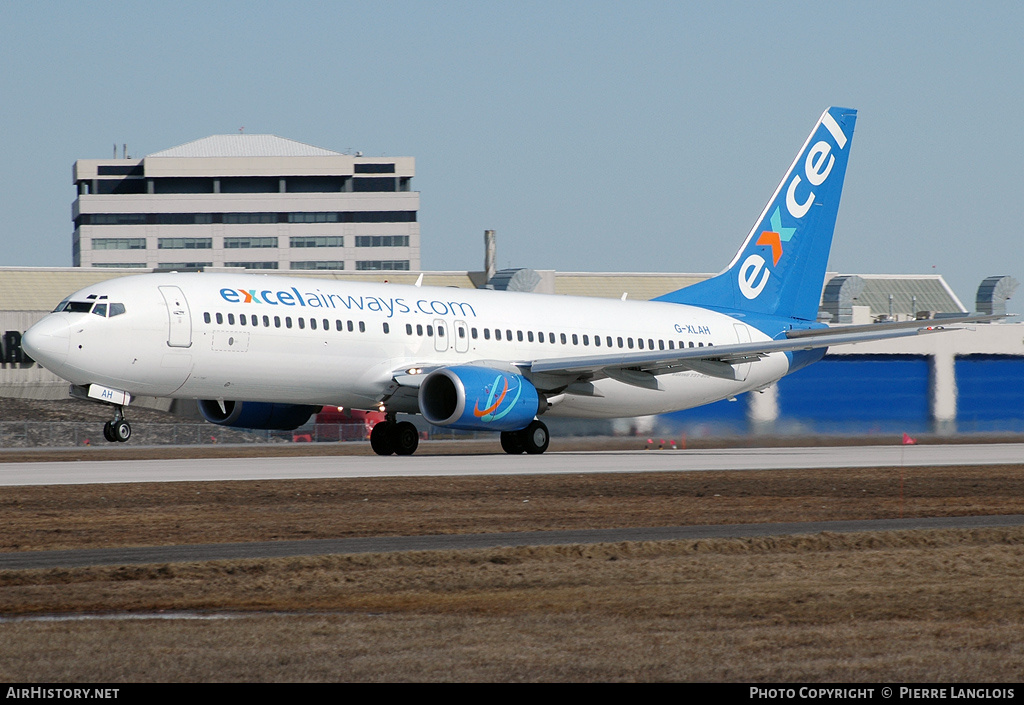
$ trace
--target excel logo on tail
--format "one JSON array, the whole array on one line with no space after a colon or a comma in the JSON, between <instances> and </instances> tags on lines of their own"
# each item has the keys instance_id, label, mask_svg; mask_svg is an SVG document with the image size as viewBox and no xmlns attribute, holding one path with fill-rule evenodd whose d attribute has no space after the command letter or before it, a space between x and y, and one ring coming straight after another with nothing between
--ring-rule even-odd
<instances>
[{"instance_id":1,"label":"excel logo on tail","mask_svg":"<svg viewBox=\"0 0 1024 705\"><path fill-rule=\"evenodd\" d=\"M833 145L824 140L819 140L810 147L802 161L798 160L790 174L791 178L785 189L784 200L785 210L789 217L795 220L795 225L788 227L783 225L782 203L783 199L781 192L775 199L769 219L769 229L764 229L753 243L758 246L765 246L770 249L771 265L760 253L749 254L738 269L738 284L742 295L751 301L759 296L784 257L793 237L798 234L802 218L808 213L816 198L815 189L826 183L835 163L835 157L832 153ZM848 139L831 114L827 112L823 116L821 122L840 150L845 149Z\"/></svg>"},{"instance_id":2,"label":"excel logo on tail","mask_svg":"<svg viewBox=\"0 0 1024 705\"><path fill-rule=\"evenodd\" d=\"M486 423L500 420L512 410L522 393L522 384L516 383L515 389L510 391L510 385L508 376L498 374L489 389L485 389L487 396L484 408L480 408L480 400L475 401L473 413L475 417ZM514 384L517 379L513 379Z\"/></svg>"}]
</instances>

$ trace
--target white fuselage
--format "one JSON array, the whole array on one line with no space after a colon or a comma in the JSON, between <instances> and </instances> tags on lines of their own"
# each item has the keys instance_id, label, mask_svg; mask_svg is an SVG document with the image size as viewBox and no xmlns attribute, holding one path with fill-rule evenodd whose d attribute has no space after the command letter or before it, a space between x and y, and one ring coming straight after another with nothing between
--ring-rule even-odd
<instances>
[{"instance_id":1,"label":"white fuselage","mask_svg":"<svg viewBox=\"0 0 1024 705\"><path fill-rule=\"evenodd\" d=\"M408 369L470 364L505 368L528 365L535 361L769 340L760 330L719 312L679 304L256 275L170 273L121 278L92 286L69 297L73 310L55 311L26 332L25 346L40 363L76 385L95 384L146 396L331 405L376 409L397 374ZM771 353L757 361L736 365L736 379L724 379L689 370L659 375L660 389L645 388L606 377L595 380L585 393L570 388L553 395L549 415L603 418L655 414L693 407L766 386L790 370L785 353ZM105 316L87 303L107 302ZM113 303L124 305L124 314L109 315Z\"/></svg>"}]
</instances>

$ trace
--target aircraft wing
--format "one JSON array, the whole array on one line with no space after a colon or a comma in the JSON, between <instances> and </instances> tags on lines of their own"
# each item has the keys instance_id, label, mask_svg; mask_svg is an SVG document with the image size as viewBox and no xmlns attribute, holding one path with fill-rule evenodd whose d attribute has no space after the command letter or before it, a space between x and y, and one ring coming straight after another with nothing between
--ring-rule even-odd
<instances>
[{"instance_id":1,"label":"aircraft wing","mask_svg":"<svg viewBox=\"0 0 1024 705\"><path fill-rule=\"evenodd\" d=\"M654 376L688 369L727 379L734 378L732 366L757 360L775 352L817 349L835 345L881 340L939 332L949 329L922 321L793 331L784 339L657 351L638 351L598 355L541 359L519 365L535 374L592 379L608 377L639 386L657 387ZM964 319L949 319L948 323L979 322L1000 317L996 316Z\"/></svg>"}]
</instances>

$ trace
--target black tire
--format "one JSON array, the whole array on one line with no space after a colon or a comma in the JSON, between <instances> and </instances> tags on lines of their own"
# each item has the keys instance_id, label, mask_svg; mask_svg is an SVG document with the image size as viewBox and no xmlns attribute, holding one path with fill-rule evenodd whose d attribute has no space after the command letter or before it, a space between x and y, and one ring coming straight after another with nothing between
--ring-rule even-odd
<instances>
[{"instance_id":1,"label":"black tire","mask_svg":"<svg viewBox=\"0 0 1024 705\"><path fill-rule=\"evenodd\" d=\"M113 432L112 428L113 422L111 421L106 421L103 427L103 434L106 441L111 442L117 442L117 439Z\"/></svg>"},{"instance_id":2,"label":"black tire","mask_svg":"<svg viewBox=\"0 0 1024 705\"><path fill-rule=\"evenodd\" d=\"M394 451L397 455L411 455L417 450L419 439L419 433L415 425L407 421L396 423L391 435L392 444Z\"/></svg>"},{"instance_id":3,"label":"black tire","mask_svg":"<svg viewBox=\"0 0 1024 705\"><path fill-rule=\"evenodd\" d=\"M131 427L127 422L122 420L122 421L113 422L111 426L111 432L117 442L127 442L131 436Z\"/></svg>"},{"instance_id":4,"label":"black tire","mask_svg":"<svg viewBox=\"0 0 1024 705\"><path fill-rule=\"evenodd\" d=\"M371 431L370 438L371 447L376 454L384 456L393 454L395 450L392 437L391 423L383 421L376 424Z\"/></svg>"},{"instance_id":5,"label":"black tire","mask_svg":"<svg viewBox=\"0 0 1024 705\"><path fill-rule=\"evenodd\" d=\"M525 429L520 432L523 446L527 454L542 454L547 450L549 443L549 434L546 425L536 419Z\"/></svg>"},{"instance_id":6,"label":"black tire","mask_svg":"<svg viewBox=\"0 0 1024 705\"><path fill-rule=\"evenodd\" d=\"M525 453L525 448L519 431L502 432L500 437L501 439L501 447L506 453L515 455Z\"/></svg>"}]
</instances>

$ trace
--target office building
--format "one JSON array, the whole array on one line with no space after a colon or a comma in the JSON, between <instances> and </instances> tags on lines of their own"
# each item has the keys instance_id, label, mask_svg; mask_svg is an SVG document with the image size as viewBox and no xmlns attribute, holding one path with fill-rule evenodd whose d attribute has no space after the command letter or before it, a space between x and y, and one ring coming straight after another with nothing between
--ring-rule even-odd
<instances>
[{"instance_id":1,"label":"office building","mask_svg":"<svg viewBox=\"0 0 1024 705\"><path fill-rule=\"evenodd\" d=\"M271 135L237 134L212 136L136 159L76 160L73 178L78 193L73 205L73 265L88 268L189 269L199 267L238 267L257 270L411 271L420 269L419 194L410 188L415 166L413 157L369 157L340 153Z\"/></svg>"}]
</instances>

